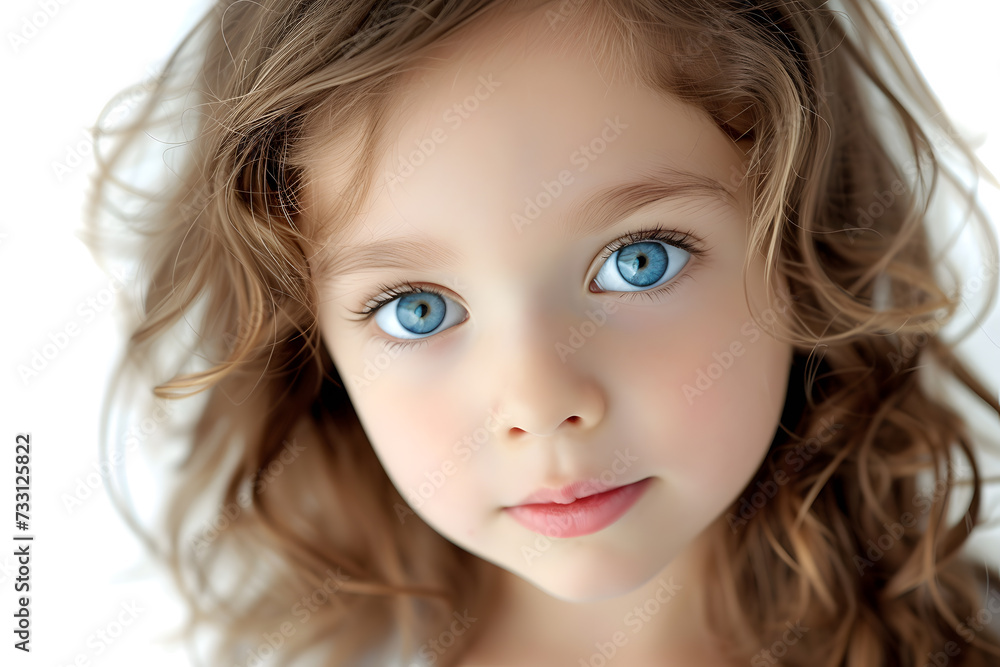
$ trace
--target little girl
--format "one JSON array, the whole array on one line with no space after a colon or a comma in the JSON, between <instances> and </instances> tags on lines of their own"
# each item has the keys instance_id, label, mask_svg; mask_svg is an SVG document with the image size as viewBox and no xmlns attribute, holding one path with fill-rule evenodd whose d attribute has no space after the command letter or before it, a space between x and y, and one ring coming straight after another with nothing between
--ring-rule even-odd
<instances>
[{"instance_id":1,"label":"little girl","mask_svg":"<svg viewBox=\"0 0 1000 667\"><path fill-rule=\"evenodd\" d=\"M994 570L965 556L961 547L979 521L983 480L967 421L933 387L954 380L999 415L1000 405L940 335L964 302L993 301L997 242L974 193L942 159L954 148L979 174L990 175L953 131L876 4L849 0L839 10L820 0L409 0L221 0L169 61L142 113L122 128L106 128L91 222L131 221L143 300L119 376L145 381L157 398L192 406L181 463L160 536L147 535L192 608L189 631L215 630L211 665L580 665L1000 665L1000 599ZM166 179L128 216L114 198L140 193L122 173L146 134L159 138L157 112L184 124ZM933 195L964 196L981 236L982 264L943 273L950 210L932 208ZM123 231L98 228L107 242Z\"/></svg>"}]
</instances>

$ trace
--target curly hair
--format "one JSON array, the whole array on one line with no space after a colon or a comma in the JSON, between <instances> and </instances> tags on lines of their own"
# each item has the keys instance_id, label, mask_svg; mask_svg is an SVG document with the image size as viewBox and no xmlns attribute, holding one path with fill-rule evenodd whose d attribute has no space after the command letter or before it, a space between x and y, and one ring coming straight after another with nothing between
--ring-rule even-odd
<instances>
[{"instance_id":1,"label":"curly hair","mask_svg":"<svg viewBox=\"0 0 1000 667\"><path fill-rule=\"evenodd\" d=\"M761 650L795 618L811 629L780 658L787 665L917 665L949 645L952 665L997 665L1000 647L987 628L968 621L998 595L987 591L992 572L959 557L979 514L983 479L967 422L922 377L955 380L999 415L1000 404L957 356L942 332L965 299L986 290L986 308L996 299L997 241L975 193L943 159L947 147L996 183L951 125L876 3L846 0L839 12L820 0L574 0L558 3L505 0L220 0L171 56L142 106L118 127L96 124L98 170L88 216L94 254L112 254L112 241L131 240L121 254L139 260L142 299L105 404L102 455L115 446L106 432L112 406L134 411L148 394L192 407L165 514L154 530L143 525L114 486L115 505L171 572L191 611L185 636L211 626L218 632L210 664L248 664L278 650L284 662L313 653L334 664L357 664L396 635L403 636L403 655L448 627L453 609L486 610L494 584L489 567L415 518L401 524L392 509L406 503L381 469L318 331L315 284L329 267L309 264L303 248L322 241L306 198L320 153L340 157L352 172L336 211L322 211L329 231L351 223L367 200L401 80L420 57L470 27L513 12L544 11L547 20L574 26L555 39L584 39L617 72L704 110L733 141L752 141L747 176L753 196L747 257L763 254L769 289L783 281L790 296L785 314L759 322L796 346L785 409L765 462L736 503L709 528L714 549L705 567L708 619L734 659L760 661ZM941 177L956 190L982 235L983 267L972 290L936 248L932 235L953 216L933 207ZM151 131L183 124L164 179L142 189L133 162ZM440 660L454 666L485 624L476 624ZM960 486L972 490L960 508L953 497ZM122 391L127 378L146 391Z\"/></svg>"}]
</instances>

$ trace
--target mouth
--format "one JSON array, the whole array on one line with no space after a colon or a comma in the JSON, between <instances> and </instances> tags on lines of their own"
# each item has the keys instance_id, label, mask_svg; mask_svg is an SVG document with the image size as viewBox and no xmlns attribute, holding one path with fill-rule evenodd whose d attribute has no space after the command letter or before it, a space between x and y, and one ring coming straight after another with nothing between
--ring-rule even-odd
<instances>
[{"instance_id":1,"label":"mouth","mask_svg":"<svg viewBox=\"0 0 1000 667\"><path fill-rule=\"evenodd\" d=\"M574 497L573 484L560 490L543 489L528 497L529 502L504 508L505 513L531 531L551 537L569 538L595 533L616 522L640 499L653 479L647 478L634 483L595 492L593 486L580 497Z\"/></svg>"}]
</instances>

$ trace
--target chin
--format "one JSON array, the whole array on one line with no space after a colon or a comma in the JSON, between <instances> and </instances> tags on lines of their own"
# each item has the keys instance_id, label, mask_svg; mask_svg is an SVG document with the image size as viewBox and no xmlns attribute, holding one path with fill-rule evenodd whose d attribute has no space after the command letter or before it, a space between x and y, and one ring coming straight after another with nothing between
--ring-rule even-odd
<instances>
[{"instance_id":1,"label":"chin","mask_svg":"<svg viewBox=\"0 0 1000 667\"><path fill-rule=\"evenodd\" d=\"M591 550L583 545L576 545L555 555L548 554L543 564L542 558L527 567L522 567L511 572L554 598L568 602L579 603L596 602L619 597L634 592L656 578L674 560L671 554L664 558L653 558L649 552L641 549L641 555L627 554L617 550L612 553L605 548Z\"/></svg>"}]
</instances>

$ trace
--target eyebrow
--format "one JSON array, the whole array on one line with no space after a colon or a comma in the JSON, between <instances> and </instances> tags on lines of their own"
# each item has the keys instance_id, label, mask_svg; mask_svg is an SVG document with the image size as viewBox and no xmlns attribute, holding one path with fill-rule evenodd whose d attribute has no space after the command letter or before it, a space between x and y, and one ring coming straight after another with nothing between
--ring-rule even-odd
<instances>
[{"instance_id":1,"label":"eyebrow","mask_svg":"<svg viewBox=\"0 0 1000 667\"><path fill-rule=\"evenodd\" d=\"M569 235L587 236L596 234L653 203L666 200L693 199L739 208L734 192L736 186L728 187L714 178L688 171L660 167L641 173L638 179L600 189L570 210L560 228ZM351 274L389 270L429 271L455 268L461 261L461 255L448 247L421 236L378 239L362 245L342 246L330 259L326 276L330 280ZM529 229L538 223L531 220L523 229Z\"/></svg>"}]
</instances>

